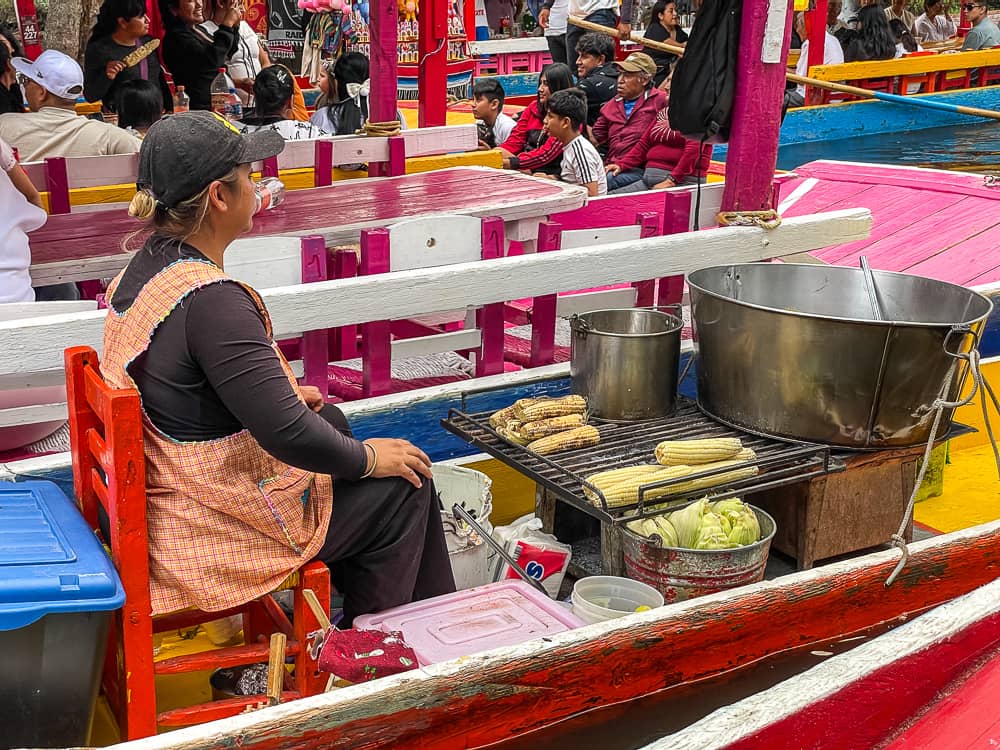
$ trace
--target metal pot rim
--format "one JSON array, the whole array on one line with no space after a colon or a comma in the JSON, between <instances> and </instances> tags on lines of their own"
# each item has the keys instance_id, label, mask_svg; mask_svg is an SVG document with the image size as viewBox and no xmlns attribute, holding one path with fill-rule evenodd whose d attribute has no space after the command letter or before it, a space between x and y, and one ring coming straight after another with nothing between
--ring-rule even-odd
<instances>
[{"instance_id":1,"label":"metal pot rim","mask_svg":"<svg viewBox=\"0 0 1000 750\"><path fill-rule=\"evenodd\" d=\"M682 317L665 312L660 309L648 307L637 307L633 308L608 308L597 310L591 310L583 313L575 314L570 317L570 323L571 329L589 335L625 338L645 338L649 337L675 334L683 329L684 322ZM592 328L589 324L580 321L583 317L606 312L636 312L634 311L653 312L658 313L668 319L670 326L667 330L654 333L620 333Z\"/></svg>"},{"instance_id":2,"label":"metal pot rim","mask_svg":"<svg viewBox=\"0 0 1000 750\"><path fill-rule=\"evenodd\" d=\"M759 516L765 516L771 523L771 533L752 544L718 550L702 550L678 547L661 546L655 549L674 551L699 555L715 555L721 553L730 553L754 550L766 544L770 544L777 531L777 525L773 517L765 511L750 503L744 503L749 507ZM649 542L649 537L643 537L629 529L626 524L621 527L625 535L641 542ZM687 507L697 500L682 506Z\"/></svg>"},{"instance_id":3,"label":"metal pot rim","mask_svg":"<svg viewBox=\"0 0 1000 750\"><path fill-rule=\"evenodd\" d=\"M693 280L695 274L727 268L735 268L776 264L752 263L728 264L708 267L697 270L687 275L688 286L707 296L747 308L783 315L822 320L883 327L948 328L957 326L972 325L988 318L993 309L993 302L986 296L960 285L935 279L926 279L970 294L986 302L987 308L983 314L965 321L950 323L888 320L878 321L872 318L834 316L763 305L736 299L706 288ZM921 279L926 278L910 274L873 269L873 274ZM816 264L802 263L783 263L778 265L792 267L805 267L816 268ZM860 269L843 266L825 266L840 271L854 271L861 273Z\"/></svg>"}]
</instances>

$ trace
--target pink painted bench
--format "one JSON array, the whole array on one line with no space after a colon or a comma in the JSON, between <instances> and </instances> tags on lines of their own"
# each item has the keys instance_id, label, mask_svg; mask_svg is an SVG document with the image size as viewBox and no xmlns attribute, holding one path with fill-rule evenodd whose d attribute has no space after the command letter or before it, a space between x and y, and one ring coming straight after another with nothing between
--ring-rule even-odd
<instances>
[{"instance_id":1,"label":"pink painted bench","mask_svg":"<svg viewBox=\"0 0 1000 750\"><path fill-rule=\"evenodd\" d=\"M587 199L583 188L512 172L479 167L456 167L438 171L394 177L339 181L329 186L289 192L283 205L256 218L249 237L273 235L300 236L319 234L327 245L357 242L363 229L385 226L401 219L444 213L501 217L508 237L534 237L539 222L547 219L549 215L581 207ZM139 224L120 209L50 217L46 225L31 234L32 276L36 285L114 276L132 257L121 247L122 241L137 229Z\"/></svg>"}]
</instances>

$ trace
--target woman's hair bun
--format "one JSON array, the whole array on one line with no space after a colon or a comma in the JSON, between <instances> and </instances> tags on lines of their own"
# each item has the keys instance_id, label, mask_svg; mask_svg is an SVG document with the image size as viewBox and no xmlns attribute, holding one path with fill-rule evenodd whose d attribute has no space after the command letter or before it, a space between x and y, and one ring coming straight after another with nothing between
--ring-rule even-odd
<instances>
[{"instance_id":1,"label":"woman's hair bun","mask_svg":"<svg viewBox=\"0 0 1000 750\"><path fill-rule=\"evenodd\" d=\"M157 207L157 201L150 191L144 189L135 193L130 203L128 210L129 215L140 220L144 221L153 217Z\"/></svg>"}]
</instances>

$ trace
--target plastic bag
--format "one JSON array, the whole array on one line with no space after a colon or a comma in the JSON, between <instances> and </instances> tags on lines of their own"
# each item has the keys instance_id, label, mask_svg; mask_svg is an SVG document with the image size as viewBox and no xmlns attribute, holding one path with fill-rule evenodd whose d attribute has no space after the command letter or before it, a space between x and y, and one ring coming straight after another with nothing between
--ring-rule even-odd
<instances>
[{"instance_id":1,"label":"plastic bag","mask_svg":"<svg viewBox=\"0 0 1000 750\"><path fill-rule=\"evenodd\" d=\"M513 557L527 574L541 583L550 597L557 598L566 571L571 559L571 547L558 541L553 535L541 531L542 521L530 513L517 519L509 525L495 528L492 537L504 547L505 551ZM497 581L520 577L497 553L491 556L492 580Z\"/></svg>"}]
</instances>

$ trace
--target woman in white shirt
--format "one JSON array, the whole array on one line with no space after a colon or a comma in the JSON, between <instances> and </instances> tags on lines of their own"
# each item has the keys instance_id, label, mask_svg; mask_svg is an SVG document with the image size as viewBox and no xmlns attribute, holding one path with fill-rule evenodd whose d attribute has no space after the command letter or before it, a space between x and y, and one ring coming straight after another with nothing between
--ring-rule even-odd
<instances>
[{"instance_id":1,"label":"woman in white shirt","mask_svg":"<svg viewBox=\"0 0 1000 750\"><path fill-rule=\"evenodd\" d=\"M244 108L255 106L253 91L253 85L257 75L271 64L266 48L261 43L257 34L242 17L245 12L244 3L240 0L237 6L241 17L238 27L238 36L236 48L227 61L227 70L234 82ZM229 5L228 0L211 0L212 16L198 26L211 35L218 27L217 20L227 12Z\"/></svg>"},{"instance_id":2,"label":"woman in white shirt","mask_svg":"<svg viewBox=\"0 0 1000 750\"><path fill-rule=\"evenodd\" d=\"M21 302L31 302L35 300L29 272L30 260L30 251L27 233L39 228L46 222L47 214L42 207L40 196L15 158L13 151L7 143L0 139L0 303Z\"/></svg>"},{"instance_id":3,"label":"woman in white shirt","mask_svg":"<svg viewBox=\"0 0 1000 750\"><path fill-rule=\"evenodd\" d=\"M918 42L937 42L949 40L957 35L957 26L950 16L943 4L943 0L924 0L924 13L917 18L913 27L914 34Z\"/></svg>"}]
</instances>

